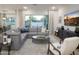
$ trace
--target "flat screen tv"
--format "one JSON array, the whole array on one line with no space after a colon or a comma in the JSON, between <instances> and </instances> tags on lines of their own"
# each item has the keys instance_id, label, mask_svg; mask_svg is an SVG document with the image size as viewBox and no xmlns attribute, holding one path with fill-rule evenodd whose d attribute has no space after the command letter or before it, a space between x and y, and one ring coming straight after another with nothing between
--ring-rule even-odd
<instances>
[{"instance_id":1,"label":"flat screen tv","mask_svg":"<svg viewBox=\"0 0 79 59\"><path fill-rule=\"evenodd\" d=\"M68 26L79 26L79 17L67 16L64 18L64 24Z\"/></svg>"}]
</instances>

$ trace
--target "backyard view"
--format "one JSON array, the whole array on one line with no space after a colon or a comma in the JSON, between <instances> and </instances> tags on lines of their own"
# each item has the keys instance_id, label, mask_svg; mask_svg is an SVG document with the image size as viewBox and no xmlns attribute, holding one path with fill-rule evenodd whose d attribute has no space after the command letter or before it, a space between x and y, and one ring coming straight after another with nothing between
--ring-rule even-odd
<instances>
[{"instance_id":1,"label":"backyard view","mask_svg":"<svg viewBox=\"0 0 79 59\"><path fill-rule=\"evenodd\" d=\"M32 16L25 16L25 26L28 27L34 27L32 28L42 27L48 29L48 15L34 15Z\"/></svg>"}]
</instances>

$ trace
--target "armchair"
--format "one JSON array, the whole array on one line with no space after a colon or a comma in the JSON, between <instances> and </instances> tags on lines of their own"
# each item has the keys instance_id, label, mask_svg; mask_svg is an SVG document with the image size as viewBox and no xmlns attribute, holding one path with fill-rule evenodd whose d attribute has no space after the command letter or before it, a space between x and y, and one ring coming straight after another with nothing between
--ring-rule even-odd
<instances>
[{"instance_id":1,"label":"armchair","mask_svg":"<svg viewBox=\"0 0 79 59\"><path fill-rule=\"evenodd\" d=\"M76 54L74 52L78 46L79 42L79 37L73 37L69 38L66 38L62 44L57 43L53 43L49 42L48 47L48 49L47 54L52 53L50 54L57 55L65 55Z\"/></svg>"}]
</instances>

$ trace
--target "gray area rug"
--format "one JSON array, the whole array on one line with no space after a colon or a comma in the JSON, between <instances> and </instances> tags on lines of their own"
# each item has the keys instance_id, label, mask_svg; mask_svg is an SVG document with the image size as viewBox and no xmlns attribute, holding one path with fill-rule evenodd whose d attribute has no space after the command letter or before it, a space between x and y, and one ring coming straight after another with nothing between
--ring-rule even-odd
<instances>
[{"instance_id":1,"label":"gray area rug","mask_svg":"<svg viewBox=\"0 0 79 59\"><path fill-rule=\"evenodd\" d=\"M11 52L11 54L16 55L46 55L47 53L47 44L37 44L32 42L32 39L27 39L23 46L22 46L20 50L13 52Z\"/></svg>"}]
</instances>

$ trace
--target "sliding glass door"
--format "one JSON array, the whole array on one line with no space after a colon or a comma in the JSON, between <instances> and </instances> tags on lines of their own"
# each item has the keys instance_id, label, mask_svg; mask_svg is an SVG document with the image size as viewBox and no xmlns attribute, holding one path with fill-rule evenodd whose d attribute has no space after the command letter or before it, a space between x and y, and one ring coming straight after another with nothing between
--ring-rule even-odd
<instances>
[{"instance_id":1,"label":"sliding glass door","mask_svg":"<svg viewBox=\"0 0 79 59\"><path fill-rule=\"evenodd\" d=\"M44 28L48 29L48 15L26 15L25 18L25 27L28 27L29 29L32 28Z\"/></svg>"},{"instance_id":2,"label":"sliding glass door","mask_svg":"<svg viewBox=\"0 0 79 59\"><path fill-rule=\"evenodd\" d=\"M3 25L4 31L12 29L12 27L15 27L16 25L16 18L14 17L8 17L5 19L3 19Z\"/></svg>"},{"instance_id":3,"label":"sliding glass door","mask_svg":"<svg viewBox=\"0 0 79 59\"><path fill-rule=\"evenodd\" d=\"M12 29L13 26L15 29L16 23L16 18L14 17L7 17L5 18L0 19L0 33L4 32L8 30Z\"/></svg>"}]
</instances>

